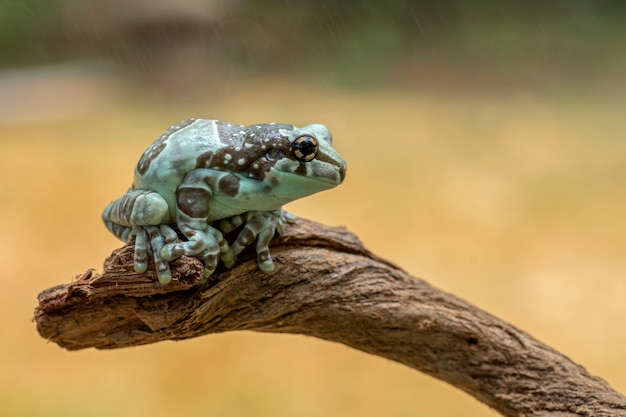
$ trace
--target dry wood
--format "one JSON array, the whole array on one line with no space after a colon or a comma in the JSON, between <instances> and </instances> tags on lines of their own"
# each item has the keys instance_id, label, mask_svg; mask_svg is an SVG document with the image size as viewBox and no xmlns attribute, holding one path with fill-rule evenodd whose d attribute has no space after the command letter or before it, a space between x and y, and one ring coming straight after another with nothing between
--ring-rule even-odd
<instances>
[{"instance_id":1,"label":"dry wood","mask_svg":"<svg viewBox=\"0 0 626 417\"><path fill-rule=\"evenodd\" d=\"M201 285L202 264L192 257L179 260L173 265L174 281L168 286L159 285L153 272L135 274L132 268L132 245L116 250L106 262L103 275L90 270L71 283L50 288L40 294L35 319L40 335L70 350L92 347L103 349L133 346L167 340L180 340L213 333L237 330L305 334L340 343L399 362L456 386L506 416L626 416L626 398L562 354L543 344L524 332L454 296L437 289L368 252L356 237L342 228L331 228L300 219L271 247L279 270L270 277L259 271L252 254L244 254L234 269L219 271Z\"/></svg>"}]
</instances>

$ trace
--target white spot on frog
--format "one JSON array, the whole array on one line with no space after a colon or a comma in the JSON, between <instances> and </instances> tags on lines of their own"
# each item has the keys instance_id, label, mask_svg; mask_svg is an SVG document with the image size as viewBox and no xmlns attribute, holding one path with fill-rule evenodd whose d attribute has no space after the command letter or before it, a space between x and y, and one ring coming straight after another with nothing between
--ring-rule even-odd
<instances>
[{"instance_id":1,"label":"white spot on frog","mask_svg":"<svg viewBox=\"0 0 626 417\"><path fill-rule=\"evenodd\" d=\"M239 163L237 164L241 166L243 165L247 162L246 161L244 158L240 158L237 163Z\"/></svg>"}]
</instances>

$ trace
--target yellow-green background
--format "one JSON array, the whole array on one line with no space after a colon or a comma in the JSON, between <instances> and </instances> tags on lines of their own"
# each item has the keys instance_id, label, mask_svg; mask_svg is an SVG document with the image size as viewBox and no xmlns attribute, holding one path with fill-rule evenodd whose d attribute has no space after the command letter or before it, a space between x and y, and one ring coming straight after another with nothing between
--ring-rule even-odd
<instances>
[{"instance_id":1,"label":"yellow-green background","mask_svg":"<svg viewBox=\"0 0 626 417\"><path fill-rule=\"evenodd\" d=\"M37 293L100 264L119 243L100 223L100 209L127 189L137 157L170 124L189 117L217 118L244 124L257 122L326 123L333 131L336 147L350 164L346 182L339 188L291 204L290 212L330 225L344 225L359 236L369 249L438 287L455 294L529 332L608 381L615 389L626 393L626 80L624 9L616 2L597 2L597 9L578 1L544 10L520 1L502 7L483 0L471 8L454 1L436 7L424 2L407 2L387 13L384 4L350 1L341 8L315 2L242 3L217 19L218 35L207 40L191 33L192 55L183 54L183 42L156 18L149 27L171 35L129 45L128 32L106 38L97 3L64 3L63 13L51 13L40 1L6 2L0 10L1 51L0 101L0 416L483 416L496 414L459 390L403 366L338 345L306 337L239 332L121 350L68 352L38 337L32 319Z\"/></svg>"}]
</instances>

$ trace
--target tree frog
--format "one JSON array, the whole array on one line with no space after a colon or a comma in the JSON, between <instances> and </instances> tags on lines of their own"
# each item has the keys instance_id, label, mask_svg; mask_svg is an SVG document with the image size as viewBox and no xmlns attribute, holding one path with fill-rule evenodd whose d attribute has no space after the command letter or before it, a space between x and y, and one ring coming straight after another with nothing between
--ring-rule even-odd
<instances>
[{"instance_id":1,"label":"tree frog","mask_svg":"<svg viewBox=\"0 0 626 417\"><path fill-rule=\"evenodd\" d=\"M158 279L164 285L172 280L169 262L183 255L195 256L203 262L205 279L215 271L219 258L227 268L234 266L236 256L247 246L255 242L259 269L271 274L275 267L268 246L275 232L282 233L288 222L296 219L282 210L283 204L339 185L345 178L347 165L334 148L330 131L323 124L311 124L299 128L288 124L270 123L245 126L221 121L192 118L172 125L143 153L135 168L133 184L127 192L105 208L102 217L107 228L124 243L135 239L134 268L137 273L146 272L149 256L153 257ZM223 235L241 226L241 230L231 244L226 241Z\"/></svg>"}]
</instances>

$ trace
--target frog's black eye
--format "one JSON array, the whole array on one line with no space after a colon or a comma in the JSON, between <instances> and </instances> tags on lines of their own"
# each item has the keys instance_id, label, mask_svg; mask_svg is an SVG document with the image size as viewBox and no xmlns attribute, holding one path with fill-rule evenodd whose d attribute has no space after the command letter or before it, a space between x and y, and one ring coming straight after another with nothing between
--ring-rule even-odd
<instances>
[{"instance_id":1,"label":"frog's black eye","mask_svg":"<svg viewBox=\"0 0 626 417\"><path fill-rule=\"evenodd\" d=\"M299 137L294 140L291 146L291 151L295 159L302 162L308 162L314 159L317 154L318 150L318 144L317 140L313 137L309 135L304 135Z\"/></svg>"}]
</instances>

